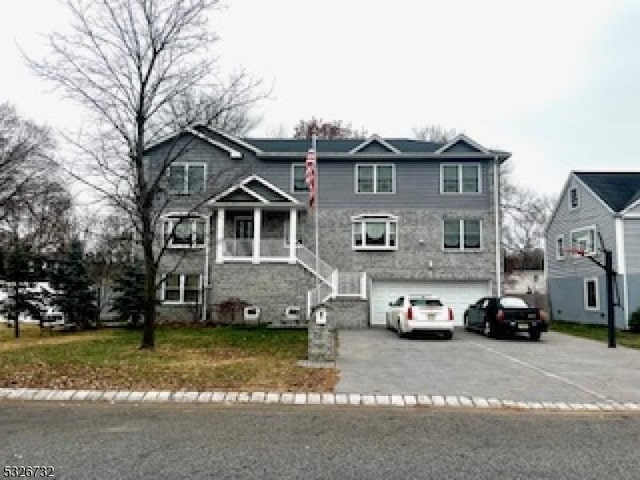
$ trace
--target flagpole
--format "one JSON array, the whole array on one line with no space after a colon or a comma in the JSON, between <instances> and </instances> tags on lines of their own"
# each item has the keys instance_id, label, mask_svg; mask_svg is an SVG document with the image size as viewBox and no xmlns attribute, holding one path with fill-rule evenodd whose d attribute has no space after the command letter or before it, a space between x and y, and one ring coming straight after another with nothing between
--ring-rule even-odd
<instances>
[{"instance_id":1,"label":"flagpole","mask_svg":"<svg viewBox=\"0 0 640 480\"><path fill-rule=\"evenodd\" d=\"M320 283L319 270L319 227L318 229L319 221L319 201L318 203L319 195L319 167L318 169L319 161L317 147L317 137L316 133L312 133L312 146L315 156L315 175L314 182L315 194L314 199L315 215L315 251L316 263L315 267L316 275L316 291L318 295L317 303L320 303L320 296L319 287Z\"/></svg>"}]
</instances>

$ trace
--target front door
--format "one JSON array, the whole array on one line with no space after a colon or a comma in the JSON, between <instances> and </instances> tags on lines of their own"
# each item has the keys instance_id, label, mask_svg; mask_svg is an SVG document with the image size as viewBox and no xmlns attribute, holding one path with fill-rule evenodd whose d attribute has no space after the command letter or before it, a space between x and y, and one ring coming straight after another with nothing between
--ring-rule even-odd
<instances>
[{"instance_id":1,"label":"front door","mask_svg":"<svg viewBox=\"0 0 640 480\"><path fill-rule=\"evenodd\" d=\"M248 257L253 256L253 246L254 228L253 218L247 217L237 217L235 220L235 256Z\"/></svg>"}]
</instances>

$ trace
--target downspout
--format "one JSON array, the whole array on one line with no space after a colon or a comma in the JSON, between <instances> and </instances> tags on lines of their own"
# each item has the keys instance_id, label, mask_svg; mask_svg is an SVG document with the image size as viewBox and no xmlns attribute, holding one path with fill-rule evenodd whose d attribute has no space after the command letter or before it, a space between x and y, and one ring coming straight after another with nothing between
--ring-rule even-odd
<instances>
[{"instance_id":1,"label":"downspout","mask_svg":"<svg viewBox=\"0 0 640 480\"><path fill-rule=\"evenodd\" d=\"M202 300L203 304L202 313L202 323L206 322L207 314L207 305L208 301L207 297L207 292L209 288L209 265L210 247L211 237L210 233L211 229L211 216L207 214L206 218L205 237L205 259L203 279Z\"/></svg>"},{"instance_id":2,"label":"downspout","mask_svg":"<svg viewBox=\"0 0 640 480\"><path fill-rule=\"evenodd\" d=\"M495 155L494 160L494 199L495 221L495 246L496 250L495 255L496 281L496 295L501 296L501 250L500 223L499 189L499 157Z\"/></svg>"}]
</instances>

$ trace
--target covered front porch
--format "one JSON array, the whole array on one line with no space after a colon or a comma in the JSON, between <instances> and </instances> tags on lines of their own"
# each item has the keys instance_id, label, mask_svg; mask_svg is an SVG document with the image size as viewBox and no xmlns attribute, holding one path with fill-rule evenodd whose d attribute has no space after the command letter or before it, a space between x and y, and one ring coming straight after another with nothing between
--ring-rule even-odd
<instances>
[{"instance_id":1,"label":"covered front porch","mask_svg":"<svg viewBox=\"0 0 640 480\"><path fill-rule=\"evenodd\" d=\"M300 218L306 207L295 198L256 175L252 175L214 198L210 203L216 214L215 263L239 262L258 263L296 263L297 255L296 250L302 243L300 224Z\"/></svg>"},{"instance_id":2,"label":"covered front porch","mask_svg":"<svg viewBox=\"0 0 640 480\"><path fill-rule=\"evenodd\" d=\"M297 209L292 207L287 210L277 209L273 210L260 207L249 209L241 207L218 207L216 211L216 263L236 262L265 263L269 262L278 263L296 263L296 248L302 244L299 225L299 213Z\"/></svg>"}]
</instances>

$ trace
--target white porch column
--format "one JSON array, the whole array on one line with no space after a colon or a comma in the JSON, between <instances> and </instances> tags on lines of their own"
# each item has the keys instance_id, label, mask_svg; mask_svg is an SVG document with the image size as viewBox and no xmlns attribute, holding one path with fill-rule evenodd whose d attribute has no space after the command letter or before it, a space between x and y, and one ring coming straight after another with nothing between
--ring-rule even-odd
<instances>
[{"instance_id":1,"label":"white porch column","mask_svg":"<svg viewBox=\"0 0 640 480\"><path fill-rule=\"evenodd\" d=\"M289 264L296 264L297 231L297 211L294 207L290 209L289 228Z\"/></svg>"},{"instance_id":2,"label":"white porch column","mask_svg":"<svg viewBox=\"0 0 640 480\"><path fill-rule=\"evenodd\" d=\"M261 231L261 208L254 208L254 225L253 252L253 256L252 263L256 264L260 263L260 253Z\"/></svg>"},{"instance_id":3,"label":"white porch column","mask_svg":"<svg viewBox=\"0 0 640 480\"><path fill-rule=\"evenodd\" d=\"M225 212L224 208L219 208L217 212L216 240L216 263L224 263L224 232L225 216Z\"/></svg>"}]
</instances>

